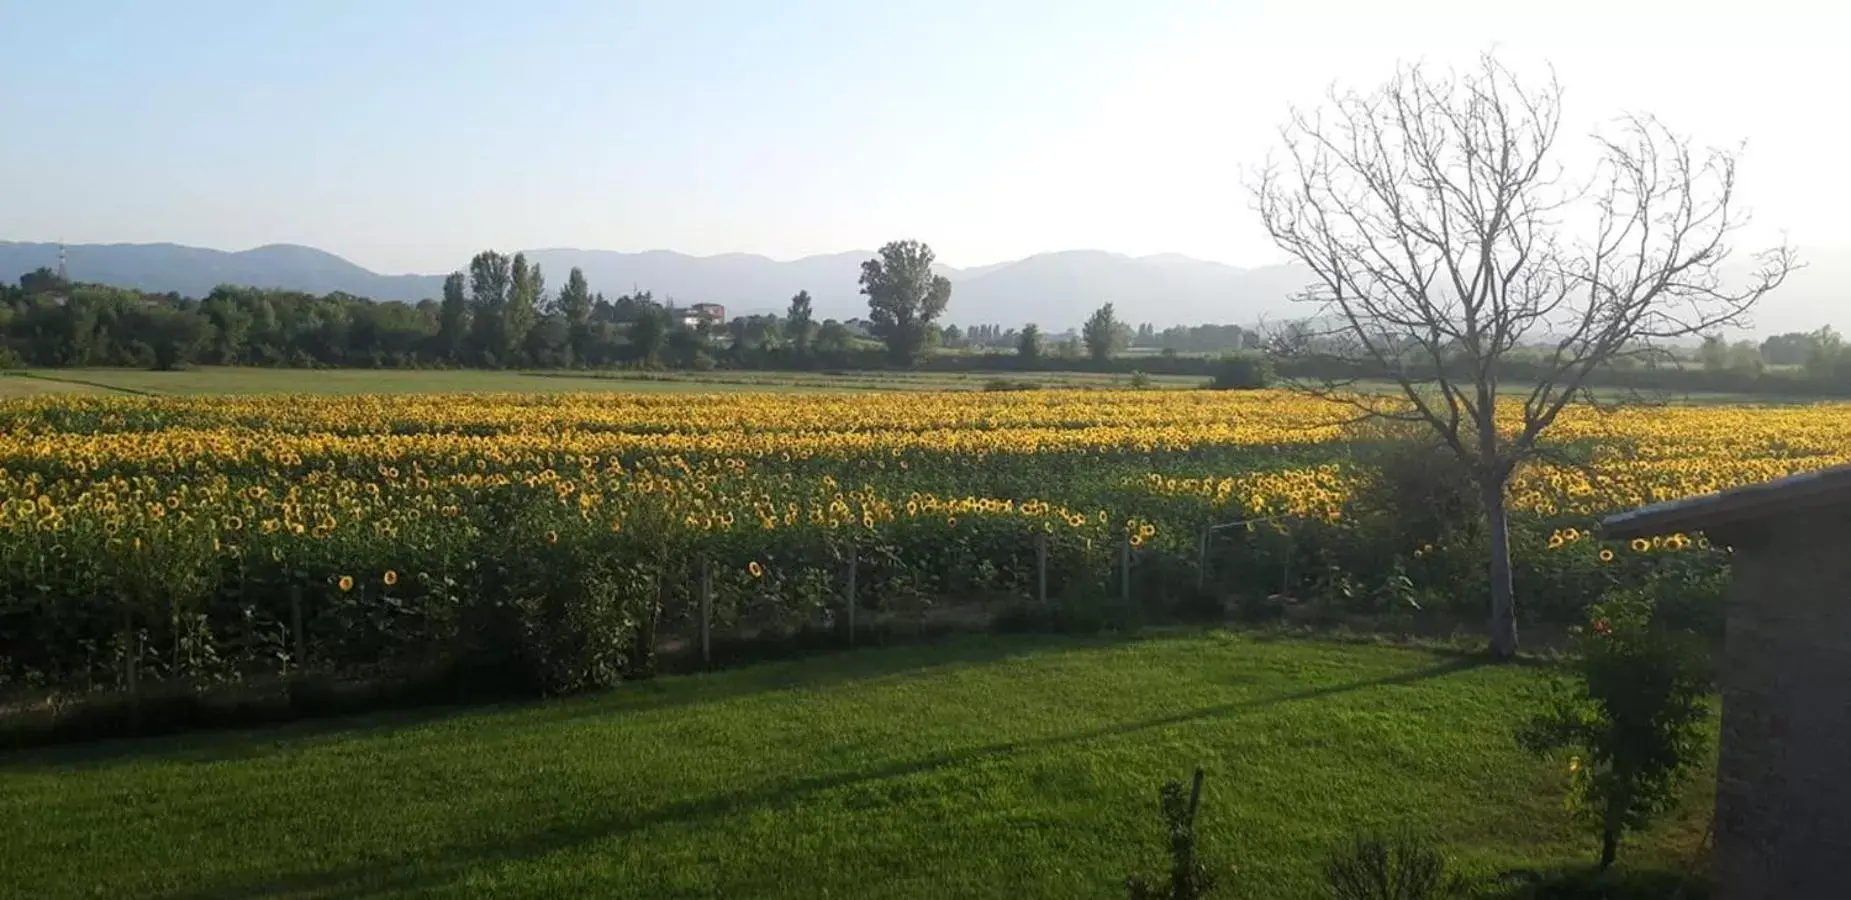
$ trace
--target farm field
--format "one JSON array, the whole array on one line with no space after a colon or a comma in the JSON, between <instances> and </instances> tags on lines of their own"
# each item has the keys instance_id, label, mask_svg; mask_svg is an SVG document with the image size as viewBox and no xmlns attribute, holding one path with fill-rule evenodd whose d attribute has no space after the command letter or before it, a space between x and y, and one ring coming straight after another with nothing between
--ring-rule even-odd
<instances>
[{"instance_id":1,"label":"farm field","mask_svg":"<svg viewBox=\"0 0 1851 900\"><path fill-rule=\"evenodd\" d=\"M187 738L117 742L0 759L0 897L430 897L1122 897L1125 875L1158 872L1165 861L1155 789L1200 764L1209 774L1199 826L1207 859L1239 868L1234 897L1320 898L1322 854L1354 829L1408 827L1432 834L1469 875L1588 862L1596 849L1560 802L1567 772L1522 754L1511 735L1545 673L1531 666L1494 667L1416 649L1267 640L1208 632L1131 641L1015 636L862 651L663 680L565 701L353 719ZM1701 838L1712 776L1699 773L1681 806L1656 829L1627 843L1625 866L1682 869Z\"/></svg>"},{"instance_id":2,"label":"farm field","mask_svg":"<svg viewBox=\"0 0 1851 900\"><path fill-rule=\"evenodd\" d=\"M479 394L330 397L51 397L0 402L0 685L91 685L170 679L217 681L311 667L428 666L457 660L545 660L536 676L556 689L602 682L648 661L655 640L691 638L702 584L711 585L711 622L720 640L843 631L849 576L863 626L920 624L953 600L975 605L984 621L1001 615L1072 626L1129 625L1239 598L1291 593L1367 614L1415 604L1477 615L1482 552L1393 516L1372 518L1351 506L1366 475L1336 408L1280 392L1041 391L829 394ZM1573 409L1555 434L1588 455L1595 468L1532 466L1511 485L1523 615L1572 623L1589 599L1682 553L1692 577L1716 570L1719 555L1686 538L1647 548L1602 547L1591 535L1598 514L1851 461L1851 406L1687 406L1608 413ZM1205 546L1204 527L1248 521ZM568 640L608 629L627 635L610 643Z\"/></svg>"}]
</instances>

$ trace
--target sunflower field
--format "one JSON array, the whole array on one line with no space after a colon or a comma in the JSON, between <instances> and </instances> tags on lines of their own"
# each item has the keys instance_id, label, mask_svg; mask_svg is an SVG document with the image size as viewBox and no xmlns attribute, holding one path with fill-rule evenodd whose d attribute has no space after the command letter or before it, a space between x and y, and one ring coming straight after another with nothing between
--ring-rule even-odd
<instances>
[{"instance_id":1,"label":"sunflower field","mask_svg":"<svg viewBox=\"0 0 1851 900\"><path fill-rule=\"evenodd\" d=\"M1396 511L1358 506L1372 478L1339 408L1281 392L1052 392L830 395L483 395L378 397L44 398L0 403L0 687L89 689L173 679L210 683L303 671L383 673L457 665L516 673L539 691L564 691L604 684L650 668L658 651L690 645L706 608L716 643L842 636L852 616L864 636L966 612L1032 624L1094 627L1212 607L1239 597L1304 596L1360 612L1440 605L1478 616L1483 555L1467 533L1413 526ZM1601 545L1591 533L1598 514L1851 461L1851 405L1778 407L1682 406L1615 412L1571 410L1552 435L1591 454L1586 467L1527 467L1512 483L1522 614L1569 619L1609 585L1641 577L1711 579L1726 555L1690 535L1642 545Z\"/></svg>"}]
</instances>

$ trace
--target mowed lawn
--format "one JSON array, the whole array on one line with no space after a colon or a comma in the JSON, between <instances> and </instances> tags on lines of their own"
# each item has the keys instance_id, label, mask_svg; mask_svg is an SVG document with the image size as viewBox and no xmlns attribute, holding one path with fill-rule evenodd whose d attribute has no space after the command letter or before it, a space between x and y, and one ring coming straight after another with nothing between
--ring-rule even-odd
<instances>
[{"instance_id":1,"label":"mowed lawn","mask_svg":"<svg viewBox=\"0 0 1851 900\"><path fill-rule=\"evenodd\" d=\"M632 685L606 694L554 702L370 717L247 732L92 745L0 759L0 892L17 897L363 897L375 895L673 897L1121 897L1124 875L1161 869L1164 835L1155 809L1158 785L1201 764L1209 774L1200 825L1210 858L1239 866L1237 897L1320 897L1322 855L1354 827L1407 826L1441 839L1459 864L1475 873L1589 861L1594 849L1563 808L1564 771L1521 754L1511 736L1547 675L1537 666L1494 667L1415 649L1256 638L1215 632L1133 640L979 637L926 646L877 649ZM1673 822L1623 849L1622 859L1668 866L1688 858L1707 818L1706 772Z\"/></svg>"}]
</instances>

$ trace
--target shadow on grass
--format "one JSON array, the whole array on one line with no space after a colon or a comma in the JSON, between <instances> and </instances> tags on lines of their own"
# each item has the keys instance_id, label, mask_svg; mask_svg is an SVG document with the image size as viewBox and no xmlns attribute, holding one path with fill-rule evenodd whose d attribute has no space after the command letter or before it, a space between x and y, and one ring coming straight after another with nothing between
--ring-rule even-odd
<instances>
[{"instance_id":1,"label":"shadow on grass","mask_svg":"<svg viewBox=\"0 0 1851 900\"><path fill-rule=\"evenodd\" d=\"M1584 867L1535 871L1521 870L1504 873L1480 888L1477 895L1485 900L1707 900L1711 893L1710 885L1700 877L1684 872L1662 869L1641 869L1622 866L1606 870Z\"/></svg>"},{"instance_id":2,"label":"shadow on grass","mask_svg":"<svg viewBox=\"0 0 1851 900\"><path fill-rule=\"evenodd\" d=\"M531 861L664 825L694 825L756 809L786 807L816 793L923 774L947 768L1216 718L1242 711L1317 700L1363 690L1416 683L1478 668L1482 661L1463 658L1393 675L1198 708L1163 716L1049 736L961 749L858 770L789 779L758 787L641 810L616 811L536 833L404 854L395 858L324 871L310 871L274 879L216 886L164 895L172 900L216 900L220 898L307 896L326 898L362 898L402 892L440 889L493 866Z\"/></svg>"},{"instance_id":3,"label":"shadow on grass","mask_svg":"<svg viewBox=\"0 0 1851 900\"><path fill-rule=\"evenodd\" d=\"M77 769L104 766L132 758L137 761L207 763L257 758L317 746L378 738L462 719L518 715L520 729L542 728L568 721L621 716L738 700L777 692L819 689L850 683L913 677L938 670L993 663L1007 659L1125 645L1159 636L1071 637L1035 635L1002 637L981 636L830 653L748 665L706 673L633 681L605 692L550 700L509 700L467 703L437 703L413 708L259 725L243 729L186 733L17 750L0 756L0 772L38 768Z\"/></svg>"},{"instance_id":4,"label":"shadow on grass","mask_svg":"<svg viewBox=\"0 0 1851 900\"><path fill-rule=\"evenodd\" d=\"M1321 643L1339 646L1364 646L1416 650L1434 656L1463 661L1491 662L1486 645L1474 635L1468 640L1457 640L1453 634L1424 633L1418 630L1374 630L1358 629L1348 624L1327 626L1308 624L1288 625L1274 624L1235 625L1232 630L1258 643ZM1560 646L1566 644L1565 632L1557 639L1558 630L1543 630L1533 627L1526 633L1525 648L1514 657L1499 664L1524 668L1554 668L1561 664ZM1547 636L1545 640L1536 640L1535 633L1540 630Z\"/></svg>"}]
</instances>

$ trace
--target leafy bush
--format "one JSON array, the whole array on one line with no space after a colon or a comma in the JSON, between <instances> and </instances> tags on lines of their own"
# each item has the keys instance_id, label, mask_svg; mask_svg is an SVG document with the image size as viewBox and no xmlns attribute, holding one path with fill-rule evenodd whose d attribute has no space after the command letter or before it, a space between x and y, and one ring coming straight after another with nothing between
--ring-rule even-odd
<instances>
[{"instance_id":1,"label":"leafy bush","mask_svg":"<svg viewBox=\"0 0 1851 900\"><path fill-rule=\"evenodd\" d=\"M1482 532L1483 504L1479 483L1449 448L1425 426L1369 421L1353 428L1349 437L1355 443L1354 458L1368 475L1351 497L1350 505L1354 512L1391 521L1393 531L1402 536L1403 549L1410 552L1423 545L1450 542Z\"/></svg>"},{"instance_id":2,"label":"leafy bush","mask_svg":"<svg viewBox=\"0 0 1851 900\"><path fill-rule=\"evenodd\" d=\"M565 694L612 686L622 680L634 646L633 639L654 598L647 596L651 581L641 567L632 565L613 571L581 571L577 586L554 584L543 592L519 600L522 650L532 684L547 694Z\"/></svg>"},{"instance_id":3,"label":"leafy bush","mask_svg":"<svg viewBox=\"0 0 1851 900\"><path fill-rule=\"evenodd\" d=\"M1272 363L1266 357L1255 354L1230 354L1217 361L1212 374L1211 389L1220 390L1235 390L1262 389L1270 387L1275 377Z\"/></svg>"},{"instance_id":4,"label":"leafy bush","mask_svg":"<svg viewBox=\"0 0 1851 900\"><path fill-rule=\"evenodd\" d=\"M1343 518L1350 527L1335 545L1331 562L1351 572L1360 585L1352 591L1357 600L1344 604L1356 611L1385 611L1426 606L1429 600L1462 606L1454 611L1478 613L1489 588L1486 561L1488 546L1479 486L1469 471L1424 427L1371 421L1351 429L1352 458L1361 474L1345 504Z\"/></svg>"},{"instance_id":5,"label":"leafy bush","mask_svg":"<svg viewBox=\"0 0 1851 900\"><path fill-rule=\"evenodd\" d=\"M1723 636L1727 591L1730 580L1725 554L1713 552L1704 554L1675 554L1655 560L1651 579L1640 589L1651 598L1654 620L1666 627L1689 632L1717 641Z\"/></svg>"},{"instance_id":6,"label":"leafy bush","mask_svg":"<svg viewBox=\"0 0 1851 900\"><path fill-rule=\"evenodd\" d=\"M1438 849L1422 839L1409 835L1393 836L1366 835L1357 837L1331 855L1326 866L1326 878L1334 900L1434 900L1465 895L1463 880L1447 874L1445 857Z\"/></svg>"},{"instance_id":7,"label":"leafy bush","mask_svg":"<svg viewBox=\"0 0 1851 900\"><path fill-rule=\"evenodd\" d=\"M1595 828L1601 840L1600 866L1611 866L1624 833L1645 828L1674 802L1683 779L1704 757L1711 673L1706 643L1700 636L1670 627L1658 618L1650 600L1636 591L1622 593L1590 609L1590 625L1578 635L1574 680L1557 683L1546 709L1520 731L1519 742L1540 756L1572 750L1567 766L1571 777L1571 805Z\"/></svg>"},{"instance_id":8,"label":"leafy bush","mask_svg":"<svg viewBox=\"0 0 1851 900\"><path fill-rule=\"evenodd\" d=\"M1168 781L1160 791L1162 814L1168 828L1171 865L1167 881L1160 881L1144 876L1132 876L1125 881L1131 900L1192 900L1210 896L1219 882L1216 873L1197 857L1197 836L1195 825L1204 777L1203 770L1196 769L1191 787L1186 794L1182 784L1176 781Z\"/></svg>"}]
</instances>

